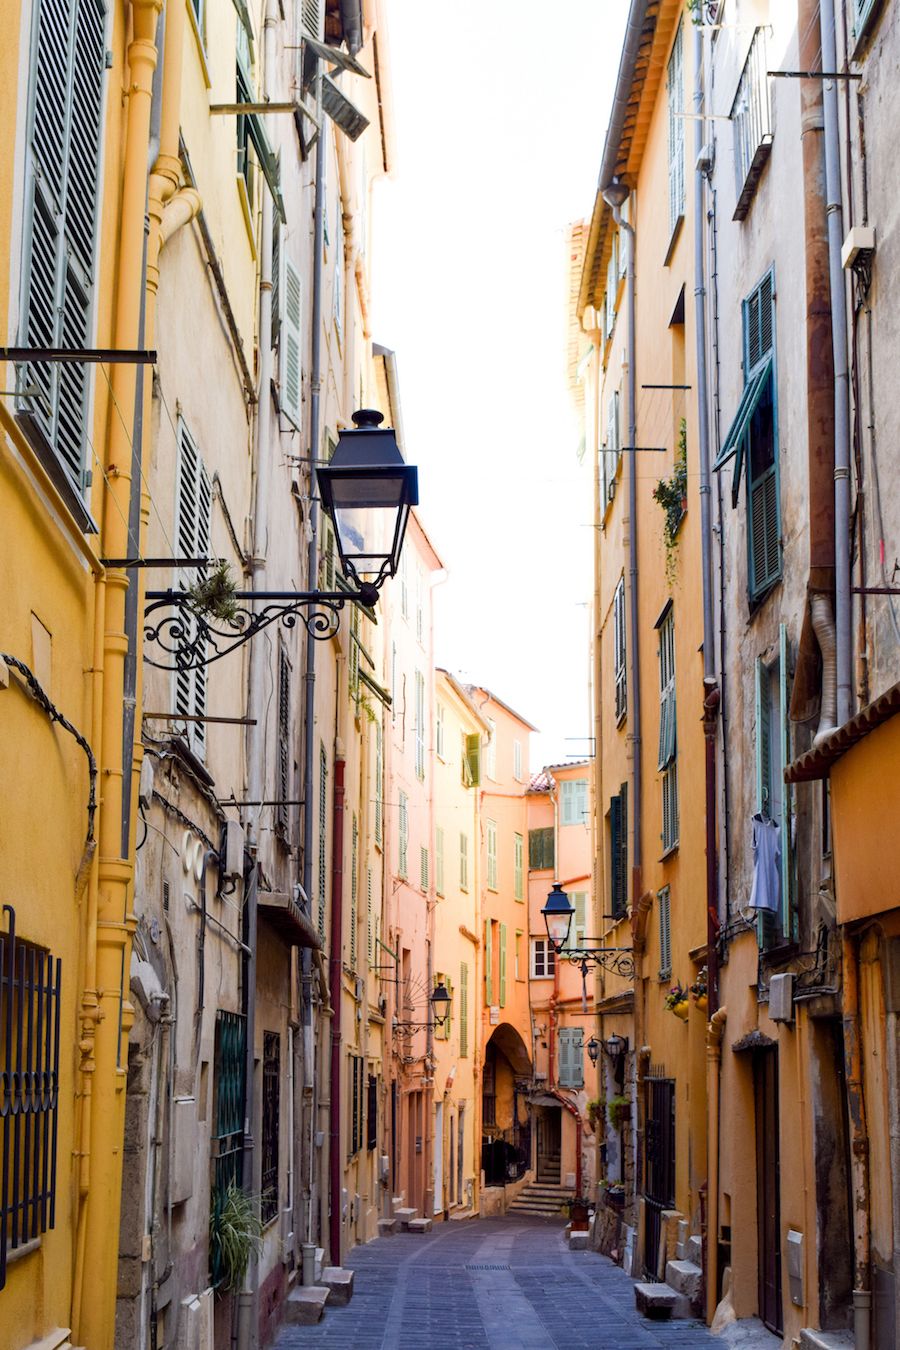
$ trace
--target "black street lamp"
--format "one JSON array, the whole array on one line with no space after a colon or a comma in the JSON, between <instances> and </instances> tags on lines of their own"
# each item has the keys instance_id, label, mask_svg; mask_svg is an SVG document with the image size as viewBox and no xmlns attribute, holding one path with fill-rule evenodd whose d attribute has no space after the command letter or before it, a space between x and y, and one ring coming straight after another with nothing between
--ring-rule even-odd
<instances>
[{"instance_id":1,"label":"black street lamp","mask_svg":"<svg viewBox=\"0 0 900 1350\"><path fill-rule=\"evenodd\" d=\"M552 887L542 911L550 944L557 956L561 955L570 962L580 967L585 981L590 966L596 965L627 979L634 979L634 964L632 948L606 947L595 943L578 947L569 945L569 933L575 909L562 887L561 883L555 882Z\"/></svg>"},{"instance_id":2,"label":"black street lamp","mask_svg":"<svg viewBox=\"0 0 900 1350\"><path fill-rule=\"evenodd\" d=\"M592 1066L597 1064L600 1051L600 1042L593 1036L588 1040L586 1048Z\"/></svg>"},{"instance_id":3,"label":"black street lamp","mask_svg":"<svg viewBox=\"0 0 900 1350\"><path fill-rule=\"evenodd\" d=\"M432 993L429 1002L432 1015L428 1021L421 1023L401 1021L394 1017L392 1023L392 1031L394 1035L405 1037L411 1037L416 1031L425 1029L444 1028L449 1018L452 998L444 983L439 981Z\"/></svg>"},{"instance_id":4,"label":"black street lamp","mask_svg":"<svg viewBox=\"0 0 900 1350\"><path fill-rule=\"evenodd\" d=\"M334 526L341 567L347 586L335 591L236 591L229 586L226 568L221 566L190 590L147 591L143 637L146 644L156 644L161 660L144 653L148 663L165 670L192 671L214 663L276 621L291 629L299 620L315 640L329 639L337 632L341 610L348 601L372 608L385 581L396 574L410 508L418 503L417 469L404 463L393 429L380 427L384 415L374 410L361 410L353 415L354 428L342 431L331 462L316 467L322 505ZM207 559L152 559L152 566L203 566ZM145 566L142 560L106 560L110 566Z\"/></svg>"}]
</instances>

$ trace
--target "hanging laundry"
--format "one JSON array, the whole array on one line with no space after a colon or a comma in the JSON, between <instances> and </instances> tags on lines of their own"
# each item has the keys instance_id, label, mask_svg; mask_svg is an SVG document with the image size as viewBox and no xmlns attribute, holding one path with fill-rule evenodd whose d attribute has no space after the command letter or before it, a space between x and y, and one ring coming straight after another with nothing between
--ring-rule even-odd
<instances>
[{"instance_id":1,"label":"hanging laundry","mask_svg":"<svg viewBox=\"0 0 900 1350\"><path fill-rule=\"evenodd\" d=\"M749 908L776 913L780 912L780 859L781 853L779 824L758 812L752 817L754 866L752 887Z\"/></svg>"}]
</instances>

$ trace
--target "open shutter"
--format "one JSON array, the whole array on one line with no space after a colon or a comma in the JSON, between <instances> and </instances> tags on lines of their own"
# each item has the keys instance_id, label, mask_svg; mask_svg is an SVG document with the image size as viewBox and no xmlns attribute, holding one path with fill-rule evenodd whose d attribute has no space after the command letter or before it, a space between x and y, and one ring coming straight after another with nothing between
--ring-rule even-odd
<instances>
[{"instance_id":1,"label":"open shutter","mask_svg":"<svg viewBox=\"0 0 900 1350\"><path fill-rule=\"evenodd\" d=\"M284 291L282 272L283 264L283 254L281 244L281 221L275 214L272 223L271 275L272 288L271 297L271 316L272 320L271 343L273 348L277 346L282 318L282 310Z\"/></svg>"},{"instance_id":2,"label":"open shutter","mask_svg":"<svg viewBox=\"0 0 900 1350\"><path fill-rule=\"evenodd\" d=\"M756 799L757 811L767 814L770 808L771 788L770 703L770 690L768 669L761 658L757 658L755 686L756 712Z\"/></svg>"},{"instance_id":3,"label":"open shutter","mask_svg":"<svg viewBox=\"0 0 900 1350\"><path fill-rule=\"evenodd\" d=\"M276 827L283 835L287 834L289 822L289 809L286 803L290 796L290 665L286 652L279 648L278 749L277 747L278 761L277 805L275 811L275 819Z\"/></svg>"},{"instance_id":4,"label":"open shutter","mask_svg":"<svg viewBox=\"0 0 900 1350\"><path fill-rule=\"evenodd\" d=\"M570 1075L569 1079L570 1085L573 1089L581 1089L584 1085L583 1046L583 1030L579 1028L572 1028L570 1046Z\"/></svg>"},{"instance_id":5,"label":"open shutter","mask_svg":"<svg viewBox=\"0 0 900 1350\"><path fill-rule=\"evenodd\" d=\"M459 1040L459 1053L461 1057L468 1056L468 963L461 963L460 970L460 1017Z\"/></svg>"},{"instance_id":6,"label":"open shutter","mask_svg":"<svg viewBox=\"0 0 900 1350\"><path fill-rule=\"evenodd\" d=\"M782 785L781 862L782 930L786 937L795 939L799 936L798 917L795 904L795 865L793 839L793 786L785 781ZM781 764L786 767L791 761L791 743L789 713L790 699L790 651L786 627L782 622L779 632L780 718L781 750Z\"/></svg>"},{"instance_id":7,"label":"open shutter","mask_svg":"<svg viewBox=\"0 0 900 1350\"><path fill-rule=\"evenodd\" d=\"M302 404L301 338L302 313L301 309L302 295L300 273L286 255L283 260L283 331L281 335L280 362L281 406L283 412L299 430L301 422Z\"/></svg>"},{"instance_id":8,"label":"open shutter","mask_svg":"<svg viewBox=\"0 0 900 1350\"><path fill-rule=\"evenodd\" d=\"M476 733L465 736L465 756L468 773L468 779L467 786L479 786L481 781L481 739L480 734Z\"/></svg>"},{"instance_id":9,"label":"open shutter","mask_svg":"<svg viewBox=\"0 0 900 1350\"><path fill-rule=\"evenodd\" d=\"M506 1003L506 974L507 952L507 926L500 922L499 927L499 1006L504 1007Z\"/></svg>"},{"instance_id":10,"label":"open shutter","mask_svg":"<svg viewBox=\"0 0 900 1350\"><path fill-rule=\"evenodd\" d=\"M490 919L485 919L484 951L485 1003L488 1007L493 1004L493 965L492 942L492 923Z\"/></svg>"},{"instance_id":11,"label":"open shutter","mask_svg":"<svg viewBox=\"0 0 900 1350\"><path fill-rule=\"evenodd\" d=\"M178 419L178 467L176 491L175 531L178 554L183 557L209 557L211 546L211 512L212 494L210 481L198 449L183 418ZM174 711L187 717L204 717L206 712L207 670L202 665L199 669L177 670L174 676ZM186 739L196 754L202 755L206 740L206 725L200 721L186 722ZM180 589L189 589L198 579L201 569L191 568L178 572L177 584ZM196 619L186 616L183 621L188 637L193 638L196 632Z\"/></svg>"},{"instance_id":12,"label":"open shutter","mask_svg":"<svg viewBox=\"0 0 900 1350\"><path fill-rule=\"evenodd\" d=\"M661 977L668 977L671 972L671 933L670 910L670 892L669 887L664 887L657 895L659 926L660 963L659 973Z\"/></svg>"}]
</instances>

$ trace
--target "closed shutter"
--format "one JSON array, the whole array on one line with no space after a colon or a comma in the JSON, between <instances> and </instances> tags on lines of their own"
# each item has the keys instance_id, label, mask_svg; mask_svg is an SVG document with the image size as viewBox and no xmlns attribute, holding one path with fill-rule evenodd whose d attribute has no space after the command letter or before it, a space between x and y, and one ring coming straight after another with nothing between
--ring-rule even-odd
<instances>
[{"instance_id":1,"label":"closed shutter","mask_svg":"<svg viewBox=\"0 0 900 1350\"><path fill-rule=\"evenodd\" d=\"M212 496L211 484L200 454L183 418L178 419L178 467L176 497L176 545L179 556L208 558L211 550L211 518ZM207 670L203 665L198 669L176 671L174 678L174 711L187 717L202 718L206 713ZM201 721L186 722L186 739L194 752L202 757L206 742L206 725ZM182 569L177 576L179 589L190 589L202 574L200 568ZM186 615L182 620L190 641L196 636L197 627L195 618Z\"/></svg>"},{"instance_id":2,"label":"closed shutter","mask_svg":"<svg viewBox=\"0 0 900 1350\"><path fill-rule=\"evenodd\" d=\"M370 1074L368 1080L366 1119L367 1150L372 1152L377 1146L377 1078Z\"/></svg>"},{"instance_id":3,"label":"closed shutter","mask_svg":"<svg viewBox=\"0 0 900 1350\"><path fill-rule=\"evenodd\" d=\"M571 1067L570 1063L571 1055L571 1046L568 1029L563 1028L559 1031L557 1040L558 1050L558 1057L557 1080L559 1086L569 1086Z\"/></svg>"},{"instance_id":4,"label":"closed shutter","mask_svg":"<svg viewBox=\"0 0 900 1350\"><path fill-rule=\"evenodd\" d=\"M425 776L425 685L424 676L421 671L415 671L415 768L417 777L422 781Z\"/></svg>"},{"instance_id":5,"label":"closed shutter","mask_svg":"<svg viewBox=\"0 0 900 1350\"><path fill-rule=\"evenodd\" d=\"M497 827L495 822L489 820L486 824L487 854L487 888L493 890L497 890L498 884L497 861Z\"/></svg>"},{"instance_id":6,"label":"closed shutter","mask_svg":"<svg viewBox=\"0 0 900 1350\"><path fill-rule=\"evenodd\" d=\"M660 957L660 965L659 974L661 978L668 978L671 974L671 934L670 911L670 892L669 887L664 887L658 894L657 900L658 906Z\"/></svg>"},{"instance_id":7,"label":"closed shutter","mask_svg":"<svg viewBox=\"0 0 900 1350\"><path fill-rule=\"evenodd\" d=\"M529 830L529 869L534 870L552 870L554 866L554 831L552 827Z\"/></svg>"},{"instance_id":8,"label":"closed shutter","mask_svg":"<svg viewBox=\"0 0 900 1350\"><path fill-rule=\"evenodd\" d=\"M499 927L499 1006L504 1007L506 1003L507 954L507 926L500 922Z\"/></svg>"},{"instance_id":9,"label":"closed shutter","mask_svg":"<svg viewBox=\"0 0 900 1350\"><path fill-rule=\"evenodd\" d=\"M302 294L300 272L286 255L283 261L283 331L281 335L280 364L281 408L287 418L299 429L301 424L302 404L301 336L302 324Z\"/></svg>"},{"instance_id":10,"label":"closed shutter","mask_svg":"<svg viewBox=\"0 0 900 1350\"><path fill-rule=\"evenodd\" d=\"M435 832L435 888L438 895L443 896L445 892L444 865L444 831L442 827L436 827Z\"/></svg>"},{"instance_id":11,"label":"closed shutter","mask_svg":"<svg viewBox=\"0 0 900 1350\"><path fill-rule=\"evenodd\" d=\"M406 792L400 791L399 796L398 825L398 873L401 878L406 879L408 875L408 798Z\"/></svg>"},{"instance_id":12,"label":"closed shutter","mask_svg":"<svg viewBox=\"0 0 900 1350\"><path fill-rule=\"evenodd\" d=\"M493 963L492 940L492 923L490 919L485 919L484 953L485 1003L488 1007L493 1004Z\"/></svg>"},{"instance_id":13,"label":"closed shutter","mask_svg":"<svg viewBox=\"0 0 900 1350\"><path fill-rule=\"evenodd\" d=\"M34 24L33 81L25 219L26 231L22 263L22 331L25 346L83 348L90 344L95 275L105 43L106 7L102 0L39 0ZM85 459L89 383L87 365L67 363L51 366L29 365L22 375L41 390L41 398L20 398L16 406L24 419L53 451L64 480L81 496L86 488Z\"/></svg>"},{"instance_id":14,"label":"closed shutter","mask_svg":"<svg viewBox=\"0 0 900 1350\"><path fill-rule=\"evenodd\" d=\"M420 847L420 885L422 890L427 893L429 886L429 850L425 847Z\"/></svg>"},{"instance_id":15,"label":"closed shutter","mask_svg":"<svg viewBox=\"0 0 900 1350\"><path fill-rule=\"evenodd\" d=\"M468 967L467 963L460 963L460 1016L459 1039L459 1052L461 1057L466 1057L468 1053Z\"/></svg>"},{"instance_id":16,"label":"closed shutter","mask_svg":"<svg viewBox=\"0 0 900 1350\"><path fill-rule=\"evenodd\" d=\"M359 835L357 815L354 811L352 815L351 844L350 914L350 968L356 971L357 963L358 896L358 855Z\"/></svg>"},{"instance_id":17,"label":"closed shutter","mask_svg":"<svg viewBox=\"0 0 900 1350\"><path fill-rule=\"evenodd\" d=\"M626 638L625 584L622 576L617 585L614 597L614 659L615 681L615 706L617 722L625 717L627 710Z\"/></svg>"},{"instance_id":18,"label":"closed shutter","mask_svg":"<svg viewBox=\"0 0 900 1350\"><path fill-rule=\"evenodd\" d=\"M275 810L275 826L284 838L288 835L289 828L290 810L287 804L291 794L290 755L290 709L291 693L290 686L291 668L286 652L280 647L279 655L278 746L277 750L278 762L277 804Z\"/></svg>"},{"instance_id":19,"label":"closed shutter","mask_svg":"<svg viewBox=\"0 0 900 1350\"><path fill-rule=\"evenodd\" d=\"M514 837L514 898L518 901L524 901L524 840L522 834L516 833Z\"/></svg>"},{"instance_id":20,"label":"closed shutter","mask_svg":"<svg viewBox=\"0 0 900 1350\"><path fill-rule=\"evenodd\" d=\"M373 876L371 867L366 867L366 895L367 917L367 953L369 968L374 964L374 926L373 903Z\"/></svg>"},{"instance_id":21,"label":"closed shutter","mask_svg":"<svg viewBox=\"0 0 900 1350\"><path fill-rule=\"evenodd\" d=\"M560 1028L558 1040L559 1057L558 1074L558 1086L578 1089L584 1086L583 1061L583 1033L582 1028Z\"/></svg>"},{"instance_id":22,"label":"closed shutter","mask_svg":"<svg viewBox=\"0 0 900 1350\"><path fill-rule=\"evenodd\" d=\"M467 891L469 883L468 876L468 836L461 831L459 841L459 885L461 890Z\"/></svg>"},{"instance_id":23,"label":"closed shutter","mask_svg":"<svg viewBox=\"0 0 900 1350\"><path fill-rule=\"evenodd\" d=\"M781 847L782 928L785 937L797 939L799 935L798 918L796 907L795 857L793 835L793 786L785 782L781 785L782 797ZM781 766L787 766L791 761L791 733L789 716L790 698L790 651L785 624L780 624L779 636L780 718L781 750Z\"/></svg>"},{"instance_id":24,"label":"closed shutter","mask_svg":"<svg viewBox=\"0 0 900 1350\"><path fill-rule=\"evenodd\" d=\"M756 679L755 684L756 706L756 799L757 811L767 815L770 811L771 795L771 745L770 740L771 728L770 685L768 669L761 657L756 661Z\"/></svg>"},{"instance_id":25,"label":"closed shutter","mask_svg":"<svg viewBox=\"0 0 900 1350\"><path fill-rule=\"evenodd\" d=\"M282 274L283 261L281 231L281 223L276 213L272 220L271 276L272 287L271 298L271 315L272 321L271 342L272 348L277 347L282 319L282 309L284 294L284 284Z\"/></svg>"},{"instance_id":26,"label":"closed shutter","mask_svg":"<svg viewBox=\"0 0 900 1350\"><path fill-rule=\"evenodd\" d=\"M574 924L574 945L578 947L584 947L586 929L587 897L587 892L576 892L573 897L575 907Z\"/></svg>"},{"instance_id":27,"label":"closed shutter","mask_svg":"<svg viewBox=\"0 0 900 1350\"><path fill-rule=\"evenodd\" d=\"M481 781L481 737L478 733L465 736L464 767L464 773L463 780L466 786L479 786Z\"/></svg>"},{"instance_id":28,"label":"closed shutter","mask_svg":"<svg viewBox=\"0 0 900 1350\"><path fill-rule=\"evenodd\" d=\"M684 117L683 52L683 25L679 23L669 60L667 74L668 138L669 180L669 228L671 233L684 213Z\"/></svg>"}]
</instances>

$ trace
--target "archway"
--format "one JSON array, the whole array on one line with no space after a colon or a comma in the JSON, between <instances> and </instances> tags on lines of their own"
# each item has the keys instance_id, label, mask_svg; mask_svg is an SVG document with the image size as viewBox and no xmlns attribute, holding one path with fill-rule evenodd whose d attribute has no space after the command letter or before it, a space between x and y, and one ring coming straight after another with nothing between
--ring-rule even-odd
<instances>
[{"instance_id":1,"label":"archway","mask_svg":"<svg viewBox=\"0 0 900 1350\"><path fill-rule=\"evenodd\" d=\"M512 1024L502 1023L493 1032L486 1046L483 1070L482 1115L482 1162L487 1186L499 1186L520 1179L531 1163L531 1115L526 1096L532 1080L532 1064L525 1042Z\"/></svg>"}]
</instances>

